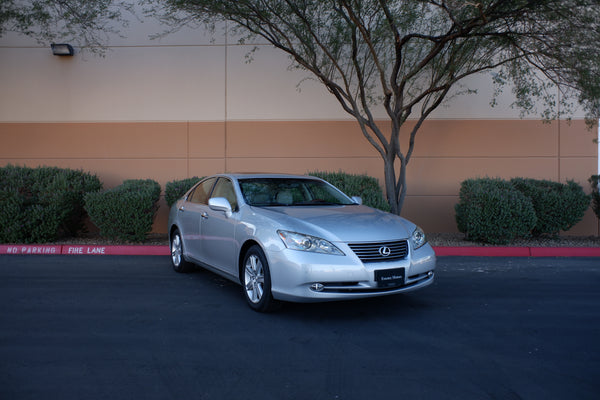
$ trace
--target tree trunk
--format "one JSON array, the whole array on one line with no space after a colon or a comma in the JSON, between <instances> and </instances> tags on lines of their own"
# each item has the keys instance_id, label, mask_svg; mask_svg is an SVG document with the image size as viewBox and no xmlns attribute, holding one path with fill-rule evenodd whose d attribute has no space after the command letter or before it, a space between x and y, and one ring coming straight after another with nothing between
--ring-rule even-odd
<instances>
[{"instance_id":1,"label":"tree trunk","mask_svg":"<svg viewBox=\"0 0 600 400\"><path fill-rule=\"evenodd\" d=\"M394 155L388 155L384 160L384 167L385 185L386 195L388 202L390 206L390 212L394 214L399 215L400 211L396 193L397 193L397 187L395 165L395 159Z\"/></svg>"},{"instance_id":2,"label":"tree trunk","mask_svg":"<svg viewBox=\"0 0 600 400\"><path fill-rule=\"evenodd\" d=\"M396 183L397 186L395 191L396 195L397 208L398 210L397 215L400 215L403 207L407 191L406 178L407 165L407 161L403 156L400 160L400 176Z\"/></svg>"},{"instance_id":3,"label":"tree trunk","mask_svg":"<svg viewBox=\"0 0 600 400\"><path fill-rule=\"evenodd\" d=\"M401 213L407 191L406 188L406 171L409 158L401 153L399 143L400 127L400 123L392 123L392 130L389 143L385 144L385 156L383 153L385 183L386 197L390 206L390 212L397 215ZM399 161L399 175L397 178L396 167L396 161ZM411 151L414 144L413 140L409 145L409 151Z\"/></svg>"},{"instance_id":4,"label":"tree trunk","mask_svg":"<svg viewBox=\"0 0 600 400\"><path fill-rule=\"evenodd\" d=\"M390 208L390 212L397 215L401 213L406 195L407 192L406 187L406 164L403 159L400 159L400 165L399 178L396 179L395 161L389 157L384 160L385 181L386 195Z\"/></svg>"}]
</instances>

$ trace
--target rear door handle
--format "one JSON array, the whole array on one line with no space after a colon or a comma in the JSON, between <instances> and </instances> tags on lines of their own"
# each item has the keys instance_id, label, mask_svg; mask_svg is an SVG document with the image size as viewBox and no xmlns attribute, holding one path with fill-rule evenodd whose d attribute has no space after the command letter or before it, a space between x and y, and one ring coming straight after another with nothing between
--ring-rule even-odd
<instances>
[{"instance_id":1,"label":"rear door handle","mask_svg":"<svg viewBox=\"0 0 600 400\"><path fill-rule=\"evenodd\" d=\"M208 214L205 212L204 211L201 215L202 218L204 219L208 219Z\"/></svg>"},{"instance_id":2,"label":"rear door handle","mask_svg":"<svg viewBox=\"0 0 600 400\"><path fill-rule=\"evenodd\" d=\"M179 209L179 211L184 212L185 210L184 206L181 206Z\"/></svg>"}]
</instances>

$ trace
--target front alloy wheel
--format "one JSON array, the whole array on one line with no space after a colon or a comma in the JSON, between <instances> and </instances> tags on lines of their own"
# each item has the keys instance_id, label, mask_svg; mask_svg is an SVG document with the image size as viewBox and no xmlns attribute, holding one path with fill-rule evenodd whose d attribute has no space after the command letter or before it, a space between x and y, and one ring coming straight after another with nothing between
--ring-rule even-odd
<instances>
[{"instance_id":1,"label":"front alloy wheel","mask_svg":"<svg viewBox=\"0 0 600 400\"><path fill-rule=\"evenodd\" d=\"M277 303L273 298L271 292L271 285L269 267L263 252L258 246L253 246L247 251L243 264L243 291L246 299L251 308L260 312L267 312L272 310Z\"/></svg>"},{"instance_id":2,"label":"front alloy wheel","mask_svg":"<svg viewBox=\"0 0 600 400\"><path fill-rule=\"evenodd\" d=\"M173 267L176 272L188 272L191 268L191 264L186 261L183 256L183 243L180 232L176 229L171 236L171 246L170 244L171 252L171 259Z\"/></svg>"}]
</instances>

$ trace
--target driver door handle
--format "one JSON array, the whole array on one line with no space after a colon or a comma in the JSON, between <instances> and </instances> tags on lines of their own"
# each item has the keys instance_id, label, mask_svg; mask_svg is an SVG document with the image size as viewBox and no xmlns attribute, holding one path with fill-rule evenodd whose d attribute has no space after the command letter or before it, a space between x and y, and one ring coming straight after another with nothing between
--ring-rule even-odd
<instances>
[{"instance_id":1,"label":"driver door handle","mask_svg":"<svg viewBox=\"0 0 600 400\"><path fill-rule=\"evenodd\" d=\"M204 219L208 219L208 214L205 212L204 211L201 215L202 218Z\"/></svg>"}]
</instances>

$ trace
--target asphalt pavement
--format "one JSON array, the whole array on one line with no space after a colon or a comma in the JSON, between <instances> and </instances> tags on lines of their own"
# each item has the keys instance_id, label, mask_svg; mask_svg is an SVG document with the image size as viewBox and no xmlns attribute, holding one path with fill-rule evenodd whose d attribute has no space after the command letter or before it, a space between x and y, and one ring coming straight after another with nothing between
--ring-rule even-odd
<instances>
[{"instance_id":1,"label":"asphalt pavement","mask_svg":"<svg viewBox=\"0 0 600 400\"><path fill-rule=\"evenodd\" d=\"M303 399L545 399L600 399L600 258L519 258L439 257L436 282L428 288L409 294L342 303L288 304L274 314L259 314L248 309L238 286L202 269L190 274L173 273L167 256L81 256L1 255L0 260L0 399Z\"/></svg>"}]
</instances>

